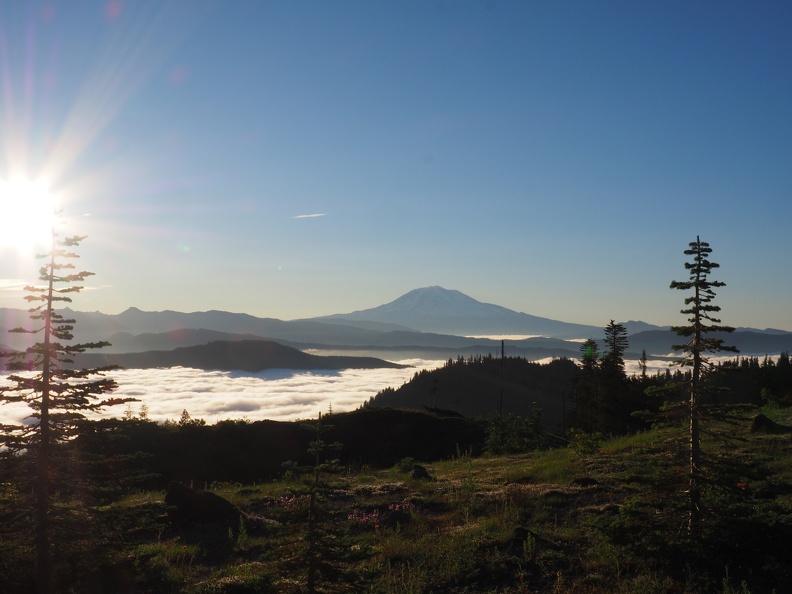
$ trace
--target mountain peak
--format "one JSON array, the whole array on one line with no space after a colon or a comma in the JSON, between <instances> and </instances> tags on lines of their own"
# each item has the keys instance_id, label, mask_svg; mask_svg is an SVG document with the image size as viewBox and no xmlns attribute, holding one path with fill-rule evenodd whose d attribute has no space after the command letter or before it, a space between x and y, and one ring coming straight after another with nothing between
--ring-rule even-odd
<instances>
[{"instance_id":1,"label":"mountain peak","mask_svg":"<svg viewBox=\"0 0 792 594\"><path fill-rule=\"evenodd\" d=\"M565 323L520 313L501 306L481 302L457 290L443 288L437 285L412 290L391 302L369 309L315 319L319 321L323 319L344 320L350 322L373 322L394 324L423 332L431 332L465 336L498 334L509 335L535 335L578 338L589 336L598 329L591 327Z\"/></svg>"},{"instance_id":2,"label":"mountain peak","mask_svg":"<svg viewBox=\"0 0 792 594\"><path fill-rule=\"evenodd\" d=\"M457 290L449 290L437 285L413 290L391 302L374 309L382 311L409 311L416 315L433 315L439 312L447 314L452 314L459 310L468 311L470 307L483 304Z\"/></svg>"}]
</instances>

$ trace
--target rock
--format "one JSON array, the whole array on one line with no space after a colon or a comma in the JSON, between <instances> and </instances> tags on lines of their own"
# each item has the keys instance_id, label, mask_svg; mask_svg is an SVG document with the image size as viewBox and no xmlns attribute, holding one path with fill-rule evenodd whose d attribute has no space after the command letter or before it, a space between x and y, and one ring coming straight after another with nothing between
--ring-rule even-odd
<instances>
[{"instance_id":1,"label":"rock","mask_svg":"<svg viewBox=\"0 0 792 594\"><path fill-rule=\"evenodd\" d=\"M792 428L777 423L765 415L760 413L753 420L751 428L751 433L772 433L776 434L781 433L787 433L792 431Z\"/></svg>"},{"instance_id":2,"label":"rock","mask_svg":"<svg viewBox=\"0 0 792 594\"><path fill-rule=\"evenodd\" d=\"M415 465L414 464L411 477L416 480L434 481L434 478L431 476L426 468L420 465Z\"/></svg>"},{"instance_id":3,"label":"rock","mask_svg":"<svg viewBox=\"0 0 792 594\"><path fill-rule=\"evenodd\" d=\"M220 496L210 492L194 489L177 482L171 482L165 496L165 503L168 508L168 515L173 523L184 527L193 524L221 524L226 525L236 533L239 528L242 515L241 511L229 501Z\"/></svg>"}]
</instances>

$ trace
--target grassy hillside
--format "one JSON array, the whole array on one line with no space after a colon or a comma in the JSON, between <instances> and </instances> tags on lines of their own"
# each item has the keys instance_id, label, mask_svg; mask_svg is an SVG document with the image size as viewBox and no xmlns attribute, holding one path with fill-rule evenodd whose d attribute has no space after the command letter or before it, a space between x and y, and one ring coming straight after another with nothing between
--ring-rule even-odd
<instances>
[{"instance_id":1,"label":"grassy hillside","mask_svg":"<svg viewBox=\"0 0 792 594\"><path fill-rule=\"evenodd\" d=\"M734 406L727 417L706 426L730 437L706 437L707 481L703 530L695 539L687 535L685 504L685 427L676 425L600 443L582 438L567 448L510 457L467 457L464 453L424 465L434 480L412 479L413 460L406 460L392 468L357 468L334 475L322 473L316 522L308 524L309 490L294 472L266 484L210 484L211 489L239 506L248 516L240 527L196 525L178 526L167 523L163 492L140 492L101 508L97 525L80 533L83 539L59 550L65 575L71 576L74 592L199 593L307 592L308 558L324 564L314 580L315 591L400 593L547 592L609 593L792 592L792 443L784 425L792 425L791 409L761 410L781 425L769 431L751 431L758 409ZM11 547L6 539L0 559L1 591L13 592L13 584L24 584L27 550Z\"/></svg>"}]
</instances>

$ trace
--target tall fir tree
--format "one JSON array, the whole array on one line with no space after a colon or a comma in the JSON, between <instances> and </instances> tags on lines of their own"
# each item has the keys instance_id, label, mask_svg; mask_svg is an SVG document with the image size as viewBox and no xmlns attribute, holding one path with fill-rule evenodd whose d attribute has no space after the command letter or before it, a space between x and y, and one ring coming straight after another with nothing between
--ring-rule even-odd
<instances>
[{"instance_id":1,"label":"tall fir tree","mask_svg":"<svg viewBox=\"0 0 792 594\"><path fill-rule=\"evenodd\" d=\"M647 354L645 349L642 349L642 353L639 360L640 378L643 383L645 383L647 379L647 367L648 359Z\"/></svg>"},{"instance_id":2,"label":"tall fir tree","mask_svg":"<svg viewBox=\"0 0 792 594\"><path fill-rule=\"evenodd\" d=\"M686 307L679 312L687 316L687 325L671 327L676 334L689 340L683 344L672 346L676 350L681 350L683 354L678 364L690 368L689 397L689 451L688 530L692 533L696 531L701 518L701 492L702 484L700 418L700 400L703 390L702 379L711 365L706 353L737 352L735 347L726 345L723 339L711 334L733 332L734 328L721 325L721 320L713 316L722 309L713 303L716 289L726 285L720 281L710 280L710 273L720 265L709 260L712 249L697 236L695 241L689 243L689 248L683 252L687 256L692 256L692 261L683 264L690 275L687 281L672 281L669 288L693 292L684 301Z\"/></svg>"},{"instance_id":3,"label":"tall fir tree","mask_svg":"<svg viewBox=\"0 0 792 594\"><path fill-rule=\"evenodd\" d=\"M580 374L577 378L573 389L574 409L570 415L570 426L583 431L618 434L637 428L641 423L632 417L632 413L644 406L644 400L628 379L625 370L624 356L628 347L627 329L622 325L611 320L604 330L603 351L600 351L597 341L590 339L581 344Z\"/></svg>"},{"instance_id":4,"label":"tall fir tree","mask_svg":"<svg viewBox=\"0 0 792 594\"><path fill-rule=\"evenodd\" d=\"M629 388L625 371L624 355L628 347L627 330L623 325L611 320L604 329L604 351L599 362L600 368L599 397L601 402L602 416L601 424L602 430L612 433L622 433L630 429L630 417Z\"/></svg>"},{"instance_id":5,"label":"tall fir tree","mask_svg":"<svg viewBox=\"0 0 792 594\"><path fill-rule=\"evenodd\" d=\"M574 407L569 416L569 423L570 427L580 430L591 432L599 430L598 423L600 415L598 398L599 384L599 362L600 352L596 340L589 338L580 345L580 373L575 379L573 387L572 396Z\"/></svg>"},{"instance_id":6,"label":"tall fir tree","mask_svg":"<svg viewBox=\"0 0 792 594\"><path fill-rule=\"evenodd\" d=\"M624 355L628 346L627 330L623 325L611 320L604 330L604 344L606 349L602 357L603 368L608 369L615 373L623 376L625 368Z\"/></svg>"},{"instance_id":7,"label":"tall fir tree","mask_svg":"<svg viewBox=\"0 0 792 594\"><path fill-rule=\"evenodd\" d=\"M53 228L50 251L39 257L47 259L39 272L40 286L25 286L25 300L33 305L29 310L33 328L16 328L10 331L38 336L40 340L22 352L9 353L8 368L13 371L7 378L9 386L0 389L0 403L24 403L31 409L30 422L18 425L0 425L0 443L5 457L30 463L31 470L21 475L20 480L28 480L35 536L37 590L41 594L48 594L55 589L52 551L55 544L52 527L56 493L70 490L66 468L72 464L61 457L61 445L77 436L87 413L97 411L106 406L132 400L100 397L116 388L116 381L104 374L112 367L84 369L72 368L73 356L86 350L110 345L106 342L66 344L73 340L74 319L69 319L55 309L58 304L71 302L70 295L83 289L79 284L94 273L77 270L71 261L79 256L72 250L85 238L78 236L60 238Z\"/></svg>"},{"instance_id":8,"label":"tall fir tree","mask_svg":"<svg viewBox=\"0 0 792 594\"><path fill-rule=\"evenodd\" d=\"M306 529L302 536L303 546L298 556L284 563L287 570L304 579L304 588L299 591L309 594L359 591L359 584L355 584L356 578L347 569L350 553L344 536L333 524L333 515L326 506L336 487L331 478L342 471L339 458L331 457L343 447L340 442L330 442L326 440L327 433L335 428L325 422L325 417L320 413L316 422L301 424L302 428L311 432L315 436L309 443L308 451L312 459L312 464L303 466L291 461L284 462L283 466L289 471L305 475L304 486L298 493L307 499L307 509L295 510Z\"/></svg>"}]
</instances>

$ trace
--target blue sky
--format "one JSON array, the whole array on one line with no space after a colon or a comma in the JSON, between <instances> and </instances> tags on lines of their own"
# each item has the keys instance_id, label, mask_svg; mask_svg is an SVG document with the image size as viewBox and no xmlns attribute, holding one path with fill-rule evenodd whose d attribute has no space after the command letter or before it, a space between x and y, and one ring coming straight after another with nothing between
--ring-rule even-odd
<instances>
[{"instance_id":1,"label":"blue sky","mask_svg":"<svg viewBox=\"0 0 792 594\"><path fill-rule=\"evenodd\" d=\"M145 310L228 310L288 320L379 306L414 288L440 284L478 299L540 316L604 326L610 319L679 324L684 294L667 288L671 280L685 280L683 249L698 235L712 245L718 280L728 283L717 296L725 324L792 330L792 276L789 272L792 208L792 5L786 2L710 2L350 1L329 2L112 0L108 2L17 2L0 4L0 178L46 179L67 215L67 232L88 235L80 250L84 267L97 273L73 307L117 313L133 305ZM0 239L0 306L24 307L18 286L38 269L30 254Z\"/></svg>"}]
</instances>

